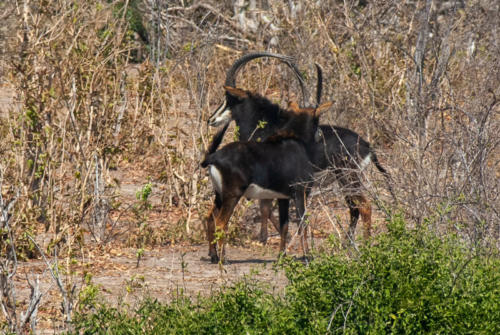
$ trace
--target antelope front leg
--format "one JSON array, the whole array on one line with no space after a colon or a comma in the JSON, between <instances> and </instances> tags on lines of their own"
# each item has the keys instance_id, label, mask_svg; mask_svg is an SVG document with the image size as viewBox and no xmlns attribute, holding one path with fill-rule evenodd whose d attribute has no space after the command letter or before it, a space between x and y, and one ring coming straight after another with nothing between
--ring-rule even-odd
<instances>
[{"instance_id":1,"label":"antelope front leg","mask_svg":"<svg viewBox=\"0 0 500 335\"><path fill-rule=\"evenodd\" d=\"M305 258L309 253L309 248L307 238L308 224L306 221L306 213L305 209L306 203L306 190L297 192L295 203L296 203L297 215L299 219L298 233L301 243L303 251Z\"/></svg>"},{"instance_id":2,"label":"antelope front leg","mask_svg":"<svg viewBox=\"0 0 500 335\"><path fill-rule=\"evenodd\" d=\"M276 227L275 221L276 221L272 215L272 200L266 199L261 199L260 202L261 222L261 226L259 238L260 242L264 244L264 246L267 242L268 236L268 228L267 223L268 219L270 219Z\"/></svg>"},{"instance_id":3,"label":"antelope front leg","mask_svg":"<svg viewBox=\"0 0 500 335\"><path fill-rule=\"evenodd\" d=\"M281 239L280 242L280 253L285 255L286 251L286 241L288 232L289 210L289 199L280 199L278 200L279 212L280 228L279 230Z\"/></svg>"}]
</instances>

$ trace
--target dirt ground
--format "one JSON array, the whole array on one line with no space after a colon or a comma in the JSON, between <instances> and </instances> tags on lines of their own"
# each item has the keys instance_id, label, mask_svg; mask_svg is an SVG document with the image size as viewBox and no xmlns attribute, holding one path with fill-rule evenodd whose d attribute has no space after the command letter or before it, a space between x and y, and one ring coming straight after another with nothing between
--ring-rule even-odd
<instances>
[{"instance_id":1,"label":"dirt ground","mask_svg":"<svg viewBox=\"0 0 500 335\"><path fill-rule=\"evenodd\" d=\"M137 264L136 248L97 247L86 255L81 265L77 266L72 277L62 276L66 283L69 279L80 289L85 272L92 273L92 284L99 288L101 299L112 306L120 306L124 304L133 308L144 298L150 297L163 301L168 301L177 294L182 293L192 297L200 295L207 296L213 291L241 279L246 275L250 275L262 282L268 284L269 290L280 294L287 283L287 279L282 271L275 269L279 239L278 233L270 237L268 245L264 246L257 242L251 242L246 246L229 245L227 251L228 261L223 266L211 264L207 254L208 249L206 244L166 246L145 250L144 255ZM43 260L20 262L15 284L20 305L25 307L30 293L27 278L34 282L37 277L40 281L40 290L43 295L38 315L38 328L41 334L47 334L61 329L61 295ZM293 248L289 254L301 257L301 251ZM64 259L59 263L65 263Z\"/></svg>"},{"instance_id":2,"label":"dirt ground","mask_svg":"<svg viewBox=\"0 0 500 335\"><path fill-rule=\"evenodd\" d=\"M277 258L279 247L279 235L269 226L270 237L265 247L254 238L250 237L237 245L229 244L226 251L228 262L222 266L211 264L208 255L208 247L205 242L193 243L183 242L179 244L159 246L146 249L139 262L137 260L137 248L127 247L115 247L112 243L105 246L100 246L94 243L93 248L86 246L87 251L74 267L72 276L63 275L64 283L73 282L79 291L82 285L84 273L92 274L92 284L99 288L100 298L114 306L126 305L134 308L143 298L150 297L163 301L169 301L172 297L181 292L192 297L210 295L213 291L242 279L247 274L268 285L269 289L278 294L282 294L287 282L285 274L274 266ZM27 277L33 282L37 276L40 281L40 289L43 294L38 315L40 334L47 334L59 329L62 317L61 310L61 295L43 260L32 260L20 263L16 283L19 304L25 307L30 293ZM324 241L326 229L321 230L315 229L314 246L319 246ZM295 257L302 257L302 252L295 240L288 254ZM241 223L249 226L250 235L256 236L259 226L248 222ZM341 216L347 221L347 210L340 210ZM67 259L60 259L60 265L66 265ZM295 225L292 225L290 235L295 233ZM331 227L330 232L335 232Z\"/></svg>"}]
</instances>

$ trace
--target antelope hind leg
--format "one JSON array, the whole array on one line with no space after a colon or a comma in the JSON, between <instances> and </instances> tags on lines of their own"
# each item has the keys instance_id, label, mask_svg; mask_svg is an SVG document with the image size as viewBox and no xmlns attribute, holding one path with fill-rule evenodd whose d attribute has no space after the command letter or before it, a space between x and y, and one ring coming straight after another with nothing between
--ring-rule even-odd
<instances>
[{"instance_id":1,"label":"antelope hind leg","mask_svg":"<svg viewBox=\"0 0 500 335\"><path fill-rule=\"evenodd\" d=\"M216 227L216 235L221 234L216 237L217 241L217 251L215 257L211 257L211 262L213 263L224 262L225 254L225 243L229 220L239 199L240 198L234 197L226 197L223 201L219 212L215 219Z\"/></svg>"}]
</instances>

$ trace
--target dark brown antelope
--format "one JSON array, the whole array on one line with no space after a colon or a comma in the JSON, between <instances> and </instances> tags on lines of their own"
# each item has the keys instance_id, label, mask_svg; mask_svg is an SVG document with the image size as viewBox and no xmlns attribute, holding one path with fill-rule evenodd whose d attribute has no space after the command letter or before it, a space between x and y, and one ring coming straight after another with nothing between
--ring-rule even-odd
<instances>
[{"instance_id":1,"label":"dark brown antelope","mask_svg":"<svg viewBox=\"0 0 500 335\"><path fill-rule=\"evenodd\" d=\"M215 190L215 200L213 208L207 219L207 237L209 244L209 255L213 264L224 260L224 243L228 222L240 198L245 197L249 199L278 199L279 213L279 231L281 236L280 251L284 253L288 228L288 211L290 199L294 199L298 218L304 218L305 208L305 202L313 181L314 168L310 161L317 145L315 141L315 135L318 129L319 113L329 107L332 103L326 103L316 108L299 108L297 104L291 104L287 110L282 109L278 110L288 121L272 135L262 142L250 141L242 141L230 143L219 150L215 152L216 145L211 147L200 166L207 167ZM234 87L224 87L234 97L245 99L252 93ZM303 239L303 252L307 254L307 234L304 230ZM303 236L301 230L302 225L299 224L299 235ZM215 232L221 232L216 241Z\"/></svg>"},{"instance_id":2,"label":"dark brown antelope","mask_svg":"<svg viewBox=\"0 0 500 335\"><path fill-rule=\"evenodd\" d=\"M364 234L367 238L371 233L371 205L368 199L364 196L359 172L372 161L376 167L386 178L389 191L394 198L389 173L380 164L375 153L361 136L353 131L345 128L328 125L320 125L321 137L314 148L312 160L318 174L329 172L330 177L323 180L323 185L337 180L342 187L342 191L350 211L350 223L347 235L348 239L353 240L358 219L360 215L364 223ZM271 101L255 93L247 92L243 95L236 95L226 89L226 99L211 116L208 122L210 126L225 125L214 138L212 144L214 152L220 143L230 121L234 120L239 129L240 140L263 140L270 136L284 125L287 121L287 114L281 114L278 105L270 109ZM300 72L290 58L282 55L262 53L255 53L246 55L235 61L226 76L226 86L236 87L236 75L241 68L251 60L260 57L275 57L286 63L293 69L301 87L304 101L308 101ZM260 239L264 244L267 239L267 219L271 220L275 227L279 228L276 221L272 215L272 200L260 200L261 218L262 222L260 234ZM317 87L317 105L321 97L321 85ZM320 82L321 71L318 67L318 82ZM265 123L264 128L258 126Z\"/></svg>"}]
</instances>

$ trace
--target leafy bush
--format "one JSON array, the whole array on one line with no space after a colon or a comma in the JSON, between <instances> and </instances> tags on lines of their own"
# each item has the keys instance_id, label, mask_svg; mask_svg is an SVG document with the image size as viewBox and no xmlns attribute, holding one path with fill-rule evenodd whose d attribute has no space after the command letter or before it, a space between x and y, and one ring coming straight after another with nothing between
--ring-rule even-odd
<instances>
[{"instance_id":1,"label":"leafy bush","mask_svg":"<svg viewBox=\"0 0 500 335\"><path fill-rule=\"evenodd\" d=\"M182 296L169 303L160 303L152 299L145 300L137 310L131 311L100 305L91 313L76 315L74 332L88 334L101 333L121 334L158 333L193 334L273 334L334 333L363 334L399 333L489 334L500 333L500 259L497 254L491 255L480 249L471 249L454 236L439 239L424 226L410 231L402 220L396 218L388 226L388 233L379 236L353 256L353 250L343 250L336 252L322 252L307 266L291 259L284 259L280 264L290 279L283 296L271 295L259 281L246 278L233 286L224 288L207 298L192 299Z\"/></svg>"},{"instance_id":2,"label":"leafy bush","mask_svg":"<svg viewBox=\"0 0 500 335\"><path fill-rule=\"evenodd\" d=\"M389 226L389 232L378 237L371 246L363 248L353 260L345 256L321 256L308 267L296 264L289 268L287 273L291 283L287 288L287 302L299 325L315 332L324 332L331 320L330 330L334 333L346 331L350 333L451 333L498 333L500 329L500 263L498 257L486 257L478 250L470 250L458 238L451 236L441 239L428 232L426 228L409 231L401 220L396 219Z\"/></svg>"}]
</instances>

